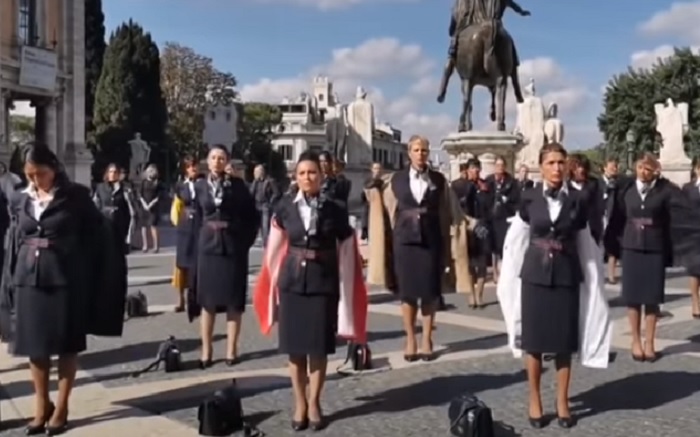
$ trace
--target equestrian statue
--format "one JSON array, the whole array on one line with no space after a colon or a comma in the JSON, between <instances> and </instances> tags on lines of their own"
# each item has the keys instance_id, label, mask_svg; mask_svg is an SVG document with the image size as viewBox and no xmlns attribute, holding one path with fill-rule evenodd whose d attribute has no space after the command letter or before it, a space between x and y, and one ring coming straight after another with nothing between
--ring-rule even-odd
<instances>
[{"instance_id":1,"label":"equestrian statue","mask_svg":"<svg viewBox=\"0 0 700 437\"><path fill-rule=\"evenodd\" d=\"M458 128L459 132L472 131L472 96L474 87L478 85L487 87L491 94L490 119L496 122L498 131L505 131L505 104L509 77L512 82L517 103L522 103L523 99L518 76L519 61L514 41L503 25L502 18L508 7L522 16L529 16L530 12L523 9L514 0L455 0L449 28L450 41L449 56L444 72L437 100L441 104L444 100L449 80L455 67L462 81L463 107Z\"/></svg>"}]
</instances>

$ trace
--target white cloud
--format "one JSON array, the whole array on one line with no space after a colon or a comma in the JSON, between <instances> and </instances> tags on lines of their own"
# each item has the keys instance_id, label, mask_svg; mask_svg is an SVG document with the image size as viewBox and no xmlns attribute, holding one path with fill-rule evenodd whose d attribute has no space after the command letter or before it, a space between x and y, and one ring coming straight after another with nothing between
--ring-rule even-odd
<instances>
[{"instance_id":1,"label":"white cloud","mask_svg":"<svg viewBox=\"0 0 700 437\"><path fill-rule=\"evenodd\" d=\"M346 9L355 6L363 4L384 2L401 3L410 3L418 0L249 0L253 2L265 4L282 4L306 7L311 7L325 11L332 10Z\"/></svg>"},{"instance_id":2,"label":"white cloud","mask_svg":"<svg viewBox=\"0 0 700 437\"><path fill-rule=\"evenodd\" d=\"M645 35L657 37L662 36L676 37L685 40L696 42L700 41L700 28L697 24L700 20L700 1L694 1L692 2L675 2L667 9L658 12L638 26L639 31Z\"/></svg>"},{"instance_id":3,"label":"white cloud","mask_svg":"<svg viewBox=\"0 0 700 437\"><path fill-rule=\"evenodd\" d=\"M16 115L34 117L35 115L35 108L30 106L30 101L19 101L14 103L15 108L10 111L10 115Z\"/></svg>"},{"instance_id":4,"label":"white cloud","mask_svg":"<svg viewBox=\"0 0 700 437\"><path fill-rule=\"evenodd\" d=\"M660 60L670 57L674 54L674 47L670 45L663 45L654 49L637 51L631 55L630 63L633 68L650 68Z\"/></svg>"},{"instance_id":5,"label":"white cloud","mask_svg":"<svg viewBox=\"0 0 700 437\"><path fill-rule=\"evenodd\" d=\"M259 101L278 104L284 97L295 98L302 92L311 92L312 78L318 75L328 76L333 82L335 91L344 103L353 100L356 86L363 85L369 93L368 99L375 105L378 120L392 123L407 136L416 133L421 133L430 139L434 147L439 147L440 139L457 128L460 105L448 105L449 111L428 115L430 107L435 108L439 81L436 62L427 55L419 45L403 44L395 38L375 38L366 41L355 47L332 50L329 62L312 67L298 76L276 79L264 78L255 83L244 84L240 89L240 95L246 101ZM531 77L535 79L539 95L548 103L554 101L559 105L563 119L589 97L589 93L554 60L546 57L523 60L520 70L521 82L524 87ZM475 99L474 123L477 127L488 115L488 102L483 100L484 90L480 89ZM379 84L409 81L405 92L388 99ZM507 118L509 127L514 124L515 104L511 85L508 94ZM459 87L455 86L459 79L455 72L449 99L461 100Z\"/></svg>"}]
</instances>

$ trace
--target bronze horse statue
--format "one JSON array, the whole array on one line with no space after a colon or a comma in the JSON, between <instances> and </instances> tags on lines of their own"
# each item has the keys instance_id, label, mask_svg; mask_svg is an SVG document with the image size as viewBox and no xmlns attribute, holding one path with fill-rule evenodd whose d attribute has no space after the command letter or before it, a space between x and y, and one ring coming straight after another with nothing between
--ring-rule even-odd
<instances>
[{"instance_id":1,"label":"bronze horse statue","mask_svg":"<svg viewBox=\"0 0 700 437\"><path fill-rule=\"evenodd\" d=\"M463 107L458 126L459 133L472 130L472 98L474 87L481 86L488 88L491 94L490 119L496 122L498 132L506 130L505 115L506 95L509 78L512 82L517 103L522 103L523 99L518 76L518 58L513 39L503 27L501 21L505 9L509 7L524 16L531 15L511 0L457 0L450 26L450 35L453 39L449 59L447 63L437 102L443 103L449 79L455 67L462 81Z\"/></svg>"}]
</instances>

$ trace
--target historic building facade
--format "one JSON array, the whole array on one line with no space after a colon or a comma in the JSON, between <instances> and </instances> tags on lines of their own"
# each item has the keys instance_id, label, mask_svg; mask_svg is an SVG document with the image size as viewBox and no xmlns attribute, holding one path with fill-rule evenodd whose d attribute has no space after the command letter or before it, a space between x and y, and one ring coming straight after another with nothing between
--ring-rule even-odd
<instances>
[{"instance_id":1,"label":"historic building facade","mask_svg":"<svg viewBox=\"0 0 700 437\"><path fill-rule=\"evenodd\" d=\"M16 103L23 101L30 102L36 111L35 128L35 140L47 143L63 161L71 178L82 183L89 183L92 158L85 145L85 119L84 0L0 0L0 161L7 162L11 154L9 113Z\"/></svg>"},{"instance_id":2,"label":"historic building facade","mask_svg":"<svg viewBox=\"0 0 700 437\"><path fill-rule=\"evenodd\" d=\"M342 104L333 90L333 83L327 77L319 76L314 79L312 84L313 93L301 92L297 98L291 99L287 98L277 105L282 114L282 122L275 128L273 146L283 156L290 170L294 165L300 154L307 150L313 150L320 151L328 148L328 122L343 117L343 111L347 105ZM401 169L406 161L406 146L402 141L402 133L387 123L375 123L372 145L372 159L383 164L388 169Z\"/></svg>"}]
</instances>

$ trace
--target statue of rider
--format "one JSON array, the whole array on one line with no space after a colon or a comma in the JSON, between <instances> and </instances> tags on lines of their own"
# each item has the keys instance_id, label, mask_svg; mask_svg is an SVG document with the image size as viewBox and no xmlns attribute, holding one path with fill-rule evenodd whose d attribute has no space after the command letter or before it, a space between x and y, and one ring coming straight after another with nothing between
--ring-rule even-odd
<instances>
[{"instance_id":1,"label":"statue of rider","mask_svg":"<svg viewBox=\"0 0 700 437\"><path fill-rule=\"evenodd\" d=\"M507 8L510 8L521 16L531 16L530 12L524 9L513 0L455 0L451 16L449 28L450 44L448 52L448 60L444 72L437 101L440 103L444 102L446 92L449 80L454 70L458 49L458 41L460 33L470 26L488 20L493 22L494 26L493 39L499 34L507 36L507 32L502 24L502 19ZM515 67L519 66L519 60L514 43L513 45L513 58ZM494 50L495 39L490 47Z\"/></svg>"}]
</instances>

